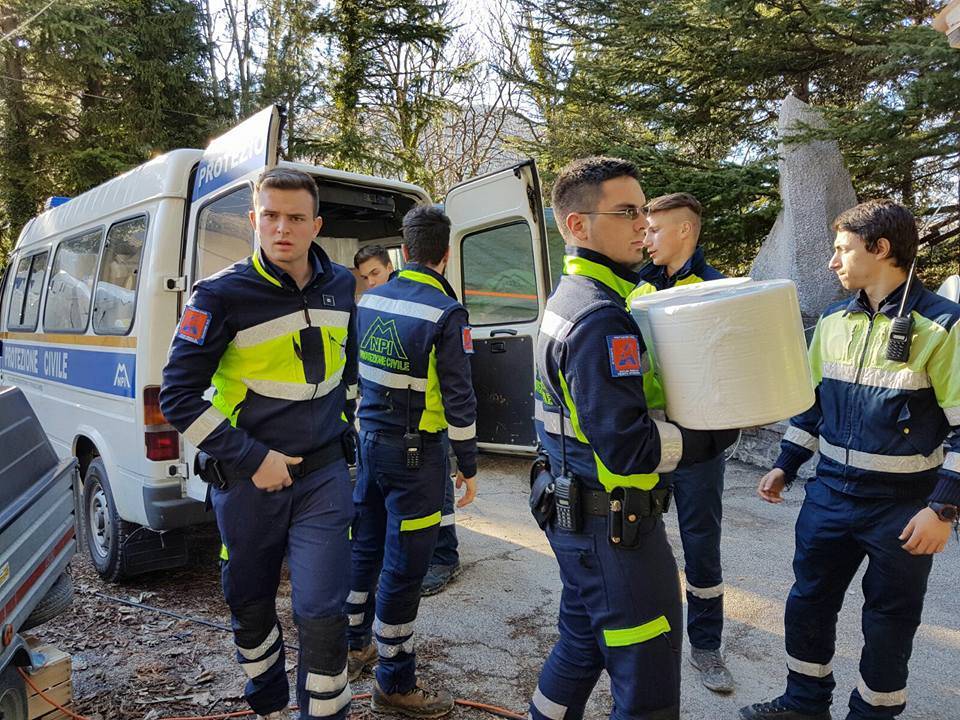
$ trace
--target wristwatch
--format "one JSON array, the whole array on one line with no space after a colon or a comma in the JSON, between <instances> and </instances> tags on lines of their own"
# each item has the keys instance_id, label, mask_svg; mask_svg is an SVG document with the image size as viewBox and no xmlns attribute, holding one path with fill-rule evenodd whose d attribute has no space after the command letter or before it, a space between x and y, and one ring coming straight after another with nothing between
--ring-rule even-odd
<instances>
[{"instance_id":1,"label":"wristwatch","mask_svg":"<svg viewBox=\"0 0 960 720\"><path fill-rule=\"evenodd\" d=\"M960 517L960 509L957 505L944 503L935 501L930 501L927 506L936 513L940 520L947 522L956 523Z\"/></svg>"}]
</instances>

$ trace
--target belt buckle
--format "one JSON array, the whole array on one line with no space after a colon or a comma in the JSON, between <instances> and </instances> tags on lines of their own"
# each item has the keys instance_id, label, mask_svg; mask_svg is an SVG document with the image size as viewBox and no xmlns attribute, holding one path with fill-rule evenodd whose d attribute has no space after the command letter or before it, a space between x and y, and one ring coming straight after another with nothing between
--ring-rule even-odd
<instances>
[{"instance_id":1,"label":"belt buckle","mask_svg":"<svg viewBox=\"0 0 960 720\"><path fill-rule=\"evenodd\" d=\"M305 476L304 467L306 461L305 457L301 462L295 465L287 465L288 473L292 480L300 480Z\"/></svg>"}]
</instances>

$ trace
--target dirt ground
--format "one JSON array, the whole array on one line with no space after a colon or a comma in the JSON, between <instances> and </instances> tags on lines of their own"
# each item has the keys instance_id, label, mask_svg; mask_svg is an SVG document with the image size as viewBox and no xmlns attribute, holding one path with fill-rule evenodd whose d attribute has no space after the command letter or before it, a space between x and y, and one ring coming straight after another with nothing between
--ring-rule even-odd
<instances>
[{"instance_id":1,"label":"dirt ground","mask_svg":"<svg viewBox=\"0 0 960 720\"><path fill-rule=\"evenodd\" d=\"M78 553L71 566L76 592L71 610L29 633L41 642L53 644L72 656L74 700L71 710L91 720L153 720L214 715L250 711L242 696L245 678L235 662L229 612L221 594L218 559L220 543L215 524L191 529L188 544L191 550L190 563L182 569L141 576L117 585L102 582L85 553ZM287 668L291 691L291 703L295 702L296 656L297 633L291 616L289 584L285 567L278 602L278 613L287 643ZM417 647L420 675L428 681L436 674L431 665L439 642L425 638ZM376 717L363 699L353 702L350 719L361 720ZM459 706L449 717L455 719L494 716ZM367 674L351 685L355 694L369 693L371 676ZM164 612L127 605L122 601L146 605ZM221 626L215 629L195 620Z\"/></svg>"},{"instance_id":2,"label":"dirt ground","mask_svg":"<svg viewBox=\"0 0 960 720\"><path fill-rule=\"evenodd\" d=\"M102 583L83 554L72 563L77 590L72 610L32 633L72 654L76 711L93 720L148 720L217 714L247 710L242 698L243 676L234 661L231 632L123 604L105 596L133 601L227 627L230 618L219 587L217 532L213 525L191 531L191 564L180 570L140 577L119 586ZM556 622L561 586L553 553L527 511L527 460L482 456L479 498L456 518L464 573L442 594L422 600L416 628L419 675L429 683L438 683L458 696L502 706L524 715L544 660L557 637ZM681 717L685 720L735 720L739 706L773 697L782 691L785 677L783 642L783 603L792 582L793 526L805 491L796 486L779 507L759 502L754 493L760 469L732 461L727 466L722 547L726 587L724 640L727 662L738 684L735 694L721 697L704 689L686 659L683 663ZM908 706L902 720L956 720L960 691L955 672L960 652L960 595L956 591L960 544L952 540L946 552L936 558L911 664ZM847 697L856 679L861 644L860 611L863 600L858 577L852 584L840 618L834 666L838 683L833 709L834 718L845 718ZM586 708L586 720L602 720L610 711L609 683L604 673ZM289 584L282 583L278 607L288 644L298 640L290 614ZM667 530L681 569L683 564L674 512L666 515ZM492 717L479 711L457 708L451 718L462 720ZM353 703L352 718L373 718L364 699ZM369 692L369 676L352 685L355 693ZM292 683L296 653L288 650L287 663Z\"/></svg>"}]
</instances>

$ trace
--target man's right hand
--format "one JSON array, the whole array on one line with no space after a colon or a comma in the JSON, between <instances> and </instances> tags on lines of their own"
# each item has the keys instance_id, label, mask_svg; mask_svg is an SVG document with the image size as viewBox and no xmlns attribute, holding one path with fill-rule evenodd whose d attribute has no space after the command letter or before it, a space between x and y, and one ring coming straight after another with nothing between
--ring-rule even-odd
<instances>
[{"instance_id":1,"label":"man's right hand","mask_svg":"<svg viewBox=\"0 0 960 720\"><path fill-rule=\"evenodd\" d=\"M786 484L786 473L780 468L774 468L761 478L757 490L758 495L766 502L777 504L783 501L781 494Z\"/></svg>"},{"instance_id":2,"label":"man's right hand","mask_svg":"<svg viewBox=\"0 0 960 720\"><path fill-rule=\"evenodd\" d=\"M252 481L257 488L270 492L278 491L290 486L293 482L287 467L291 465L296 465L302 462L302 457L290 457L271 449L266 456L257 470L252 477Z\"/></svg>"}]
</instances>

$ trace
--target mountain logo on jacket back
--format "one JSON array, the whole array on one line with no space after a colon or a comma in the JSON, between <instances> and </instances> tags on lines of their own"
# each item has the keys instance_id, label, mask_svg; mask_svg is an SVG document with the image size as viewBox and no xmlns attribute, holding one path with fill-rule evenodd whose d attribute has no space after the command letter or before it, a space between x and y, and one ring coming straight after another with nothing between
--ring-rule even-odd
<instances>
[{"instance_id":1,"label":"mountain logo on jacket back","mask_svg":"<svg viewBox=\"0 0 960 720\"><path fill-rule=\"evenodd\" d=\"M392 319L384 321L378 314L374 319L361 341L360 350L360 359L365 362L396 370L409 371L410 366L408 357L402 345L396 326L396 321Z\"/></svg>"}]
</instances>

